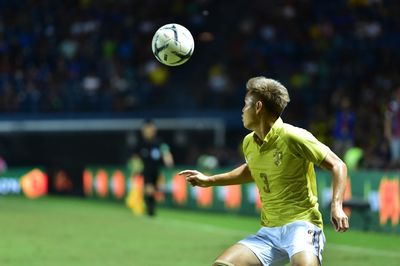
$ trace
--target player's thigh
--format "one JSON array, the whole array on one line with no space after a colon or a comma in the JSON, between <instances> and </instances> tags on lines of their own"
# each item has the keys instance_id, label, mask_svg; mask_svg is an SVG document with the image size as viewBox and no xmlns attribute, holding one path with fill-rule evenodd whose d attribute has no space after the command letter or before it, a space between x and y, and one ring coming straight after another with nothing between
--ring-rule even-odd
<instances>
[{"instance_id":1,"label":"player's thigh","mask_svg":"<svg viewBox=\"0 0 400 266\"><path fill-rule=\"evenodd\" d=\"M295 221L295 222L285 225L285 232L283 235L284 240L282 244L287 247L285 249L288 254L293 265L319 265L319 262L322 261L322 254L325 242L325 237L323 233L322 229L311 223L304 221Z\"/></svg>"},{"instance_id":2,"label":"player's thigh","mask_svg":"<svg viewBox=\"0 0 400 266\"><path fill-rule=\"evenodd\" d=\"M226 250L219 256L217 258L213 264L213 266L232 266L230 265L239 266L262 266L262 265L260 261L254 253L247 247L241 244L235 244Z\"/></svg>"},{"instance_id":3,"label":"player's thigh","mask_svg":"<svg viewBox=\"0 0 400 266\"><path fill-rule=\"evenodd\" d=\"M319 266L319 260L317 256L313 253L308 251L303 251L295 254L291 257L291 265L294 266Z\"/></svg>"}]
</instances>

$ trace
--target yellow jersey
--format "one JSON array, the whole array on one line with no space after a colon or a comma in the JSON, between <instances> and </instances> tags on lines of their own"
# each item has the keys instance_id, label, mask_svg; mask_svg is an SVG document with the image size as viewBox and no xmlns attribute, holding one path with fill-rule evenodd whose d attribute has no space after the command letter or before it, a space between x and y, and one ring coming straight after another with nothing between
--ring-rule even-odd
<instances>
[{"instance_id":1,"label":"yellow jersey","mask_svg":"<svg viewBox=\"0 0 400 266\"><path fill-rule=\"evenodd\" d=\"M271 129L262 141L252 132L245 137L243 143L243 150L246 161L252 176L259 190L262 204L261 217L261 225L269 227L282 226L286 224L297 220L301 220L310 222L321 228L323 227L322 218L321 214L318 209L316 179L314 168L314 164L319 165L324 159L329 152L329 148L314 137L311 133L306 130L284 123L281 118L278 118ZM256 142L262 143L261 145Z\"/></svg>"}]
</instances>

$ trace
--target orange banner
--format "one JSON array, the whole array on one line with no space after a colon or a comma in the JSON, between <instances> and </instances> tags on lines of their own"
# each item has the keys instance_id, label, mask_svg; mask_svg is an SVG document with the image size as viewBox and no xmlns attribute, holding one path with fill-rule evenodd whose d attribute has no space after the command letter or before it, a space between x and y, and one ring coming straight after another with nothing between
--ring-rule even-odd
<instances>
[{"instance_id":1,"label":"orange banner","mask_svg":"<svg viewBox=\"0 0 400 266\"><path fill-rule=\"evenodd\" d=\"M187 203L187 196L188 192L187 189L187 185L185 177L181 175L176 174L172 179L172 195L173 201L180 205L183 205Z\"/></svg>"},{"instance_id":2,"label":"orange banner","mask_svg":"<svg viewBox=\"0 0 400 266\"><path fill-rule=\"evenodd\" d=\"M211 187L204 188L198 187L196 187L197 191L197 202L198 206L205 207L211 207L213 202L213 188Z\"/></svg>"},{"instance_id":3,"label":"orange banner","mask_svg":"<svg viewBox=\"0 0 400 266\"><path fill-rule=\"evenodd\" d=\"M400 210L399 193L399 182L397 178L391 180L385 177L380 181L379 192L379 199L380 209L379 213L380 219L380 224L383 225L387 223L389 219L390 219L393 226L398 225L399 221Z\"/></svg>"},{"instance_id":4,"label":"orange banner","mask_svg":"<svg viewBox=\"0 0 400 266\"><path fill-rule=\"evenodd\" d=\"M230 186L226 186L225 197L225 207L231 209L236 209L241 207L242 197L241 190L241 186L239 185L232 185Z\"/></svg>"},{"instance_id":5,"label":"orange banner","mask_svg":"<svg viewBox=\"0 0 400 266\"><path fill-rule=\"evenodd\" d=\"M33 199L42 196L46 195L48 190L48 179L47 175L40 170L38 169L34 169L29 172L23 176L21 178L20 183L22 190L26 196L27 197Z\"/></svg>"}]
</instances>

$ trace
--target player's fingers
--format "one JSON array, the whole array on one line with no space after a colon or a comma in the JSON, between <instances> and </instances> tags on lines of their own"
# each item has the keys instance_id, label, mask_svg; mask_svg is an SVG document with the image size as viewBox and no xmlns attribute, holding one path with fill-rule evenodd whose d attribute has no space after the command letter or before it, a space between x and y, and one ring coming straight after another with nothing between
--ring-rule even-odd
<instances>
[{"instance_id":1,"label":"player's fingers","mask_svg":"<svg viewBox=\"0 0 400 266\"><path fill-rule=\"evenodd\" d=\"M177 174L180 175L186 175L190 172L192 171L189 170L185 170L181 171Z\"/></svg>"},{"instance_id":2,"label":"player's fingers","mask_svg":"<svg viewBox=\"0 0 400 266\"><path fill-rule=\"evenodd\" d=\"M186 179L187 182L193 182L194 181L194 177L190 176L187 176Z\"/></svg>"},{"instance_id":3,"label":"player's fingers","mask_svg":"<svg viewBox=\"0 0 400 266\"><path fill-rule=\"evenodd\" d=\"M348 228L348 221L347 217L343 217L335 219L336 223L337 226L336 231L341 232L345 232Z\"/></svg>"},{"instance_id":4,"label":"player's fingers","mask_svg":"<svg viewBox=\"0 0 400 266\"><path fill-rule=\"evenodd\" d=\"M341 219L341 232L345 232L348 228L349 227L348 220L348 219L349 218L345 217Z\"/></svg>"},{"instance_id":5,"label":"player's fingers","mask_svg":"<svg viewBox=\"0 0 400 266\"><path fill-rule=\"evenodd\" d=\"M180 172L179 171L178 175L182 175L186 176L195 174L198 172L195 170L184 170Z\"/></svg>"},{"instance_id":6,"label":"player's fingers","mask_svg":"<svg viewBox=\"0 0 400 266\"><path fill-rule=\"evenodd\" d=\"M350 228L348 227L350 227L348 218L346 216L345 221L345 228L346 230Z\"/></svg>"},{"instance_id":7,"label":"player's fingers","mask_svg":"<svg viewBox=\"0 0 400 266\"><path fill-rule=\"evenodd\" d=\"M193 179L188 182L192 185L191 186L195 187L194 186L198 185L197 182L197 180Z\"/></svg>"},{"instance_id":8,"label":"player's fingers","mask_svg":"<svg viewBox=\"0 0 400 266\"><path fill-rule=\"evenodd\" d=\"M198 180L196 177L186 177L186 181L192 185L193 186L197 186L199 185Z\"/></svg>"},{"instance_id":9,"label":"player's fingers","mask_svg":"<svg viewBox=\"0 0 400 266\"><path fill-rule=\"evenodd\" d=\"M337 220L333 217L331 219L332 224L333 224L336 231L338 231L339 227Z\"/></svg>"},{"instance_id":10,"label":"player's fingers","mask_svg":"<svg viewBox=\"0 0 400 266\"><path fill-rule=\"evenodd\" d=\"M344 228L344 223L343 219L338 219L338 232L343 232Z\"/></svg>"}]
</instances>

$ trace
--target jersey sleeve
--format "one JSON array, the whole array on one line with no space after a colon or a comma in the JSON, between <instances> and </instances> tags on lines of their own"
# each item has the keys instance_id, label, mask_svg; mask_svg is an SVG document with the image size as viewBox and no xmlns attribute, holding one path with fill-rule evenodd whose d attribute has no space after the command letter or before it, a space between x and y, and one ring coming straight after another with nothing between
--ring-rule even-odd
<instances>
[{"instance_id":1,"label":"jersey sleeve","mask_svg":"<svg viewBox=\"0 0 400 266\"><path fill-rule=\"evenodd\" d=\"M330 150L326 145L322 143L314 137L311 133L304 129L296 128L288 134L288 145L291 150L295 155L303 158L315 164L316 165L320 165L327 155Z\"/></svg>"}]
</instances>

